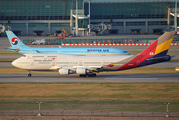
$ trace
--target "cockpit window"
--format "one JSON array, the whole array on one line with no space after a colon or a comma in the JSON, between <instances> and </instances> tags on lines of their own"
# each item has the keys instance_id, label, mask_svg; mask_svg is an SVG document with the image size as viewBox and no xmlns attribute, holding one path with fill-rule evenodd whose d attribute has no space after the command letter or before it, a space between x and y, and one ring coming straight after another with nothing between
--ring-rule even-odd
<instances>
[{"instance_id":1,"label":"cockpit window","mask_svg":"<svg viewBox=\"0 0 179 120\"><path fill-rule=\"evenodd\" d=\"M26 57L26 55L22 55L22 57Z\"/></svg>"},{"instance_id":2,"label":"cockpit window","mask_svg":"<svg viewBox=\"0 0 179 120\"><path fill-rule=\"evenodd\" d=\"M123 53L129 53L127 51L123 51Z\"/></svg>"}]
</instances>

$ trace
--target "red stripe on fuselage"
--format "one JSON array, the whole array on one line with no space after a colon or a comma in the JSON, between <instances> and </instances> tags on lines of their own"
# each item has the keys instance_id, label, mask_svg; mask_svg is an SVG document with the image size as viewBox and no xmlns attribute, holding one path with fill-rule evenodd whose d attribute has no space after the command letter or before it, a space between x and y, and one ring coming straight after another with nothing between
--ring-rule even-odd
<instances>
[{"instance_id":1,"label":"red stripe on fuselage","mask_svg":"<svg viewBox=\"0 0 179 120\"><path fill-rule=\"evenodd\" d=\"M158 38L155 42L142 52L141 51L140 55L137 56L133 59L121 67L116 70L123 70L133 68L135 67L148 58L152 56L154 56L156 48L158 43Z\"/></svg>"}]
</instances>

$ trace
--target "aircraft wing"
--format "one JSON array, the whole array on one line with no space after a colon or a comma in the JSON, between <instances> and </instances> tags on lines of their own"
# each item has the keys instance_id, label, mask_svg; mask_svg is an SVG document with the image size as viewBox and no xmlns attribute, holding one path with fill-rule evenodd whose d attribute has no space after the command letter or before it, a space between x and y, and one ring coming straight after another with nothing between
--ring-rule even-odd
<instances>
[{"instance_id":1,"label":"aircraft wing","mask_svg":"<svg viewBox=\"0 0 179 120\"><path fill-rule=\"evenodd\" d=\"M63 68L67 69L76 70L78 68L83 68L87 69L91 71L98 71L103 67L101 66L54 66L49 69L54 70L58 70Z\"/></svg>"},{"instance_id":2,"label":"aircraft wing","mask_svg":"<svg viewBox=\"0 0 179 120\"><path fill-rule=\"evenodd\" d=\"M99 71L100 68L101 70L102 66L73 66L73 68L85 68L92 71Z\"/></svg>"},{"instance_id":3,"label":"aircraft wing","mask_svg":"<svg viewBox=\"0 0 179 120\"><path fill-rule=\"evenodd\" d=\"M36 50L37 53L42 53L40 51Z\"/></svg>"}]
</instances>

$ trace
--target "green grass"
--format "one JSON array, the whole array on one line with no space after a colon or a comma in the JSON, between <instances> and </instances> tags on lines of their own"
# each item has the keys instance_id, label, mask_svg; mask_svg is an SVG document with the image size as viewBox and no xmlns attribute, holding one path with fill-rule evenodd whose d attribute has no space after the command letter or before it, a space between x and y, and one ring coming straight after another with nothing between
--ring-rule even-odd
<instances>
[{"instance_id":1,"label":"green grass","mask_svg":"<svg viewBox=\"0 0 179 120\"><path fill-rule=\"evenodd\" d=\"M15 60L16 59L3 59L5 58L2 59L1 57L0 62L11 62Z\"/></svg>"},{"instance_id":2,"label":"green grass","mask_svg":"<svg viewBox=\"0 0 179 120\"><path fill-rule=\"evenodd\" d=\"M38 110L38 106L37 101L42 101L41 110L67 110L90 111L130 111L137 112L135 111L146 112L166 112L166 107L165 102L170 102L169 108L170 112L179 112L179 83L0 83L0 110Z\"/></svg>"},{"instance_id":3,"label":"green grass","mask_svg":"<svg viewBox=\"0 0 179 120\"><path fill-rule=\"evenodd\" d=\"M43 102L41 105L41 110L71 110L90 111L108 111L112 112L119 111L130 111L153 112L166 112L166 105L163 103L167 102L170 102L169 108L170 112L179 112L179 108L178 110L179 105L179 101L131 101L113 100L94 101L86 101L73 100L69 101L41 101ZM0 110L38 110L38 106L37 101L0 101Z\"/></svg>"},{"instance_id":4,"label":"green grass","mask_svg":"<svg viewBox=\"0 0 179 120\"><path fill-rule=\"evenodd\" d=\"M13 83L0 83L0 100L155 100L178 101L179 99L179 83Z\"/></svg>"},{"instance_id":5,"label":"green grass","mask_svg":"<svg viewBox=\"0 0 179 120\"><path fill-rule=\"evenodd\" d=\"M21 54L16 52L10 51L0 51L0 55L23 55Z\"/></svg>"}]
</instances>

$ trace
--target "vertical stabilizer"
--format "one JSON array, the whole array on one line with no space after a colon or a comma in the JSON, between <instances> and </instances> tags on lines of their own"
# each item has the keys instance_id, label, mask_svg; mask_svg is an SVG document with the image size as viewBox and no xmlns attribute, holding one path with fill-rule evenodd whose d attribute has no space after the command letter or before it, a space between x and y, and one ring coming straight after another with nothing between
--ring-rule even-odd
<instances>
[{"instance_id":1,"label":"vertical stabilizer","mask_svg":"<svg viewBox=\"0 0 179 120\"><path fill-rule=\"evenodd\" d=\"M166 32L161 36L152 44L141 53L139 54L142 55L155 56L159 56L166 55L169 49L174 36L175 32Z\"/></svg>"},{"instance_id":2,"label":"vertical stabilizer","mask_svg":"<svg viewBox=\"0 0 179 120\"><path fill-rule=\"evenodd\" d=\"M126 64L122 66L118 69L116 70L121 70L130 69L132 68L144 66L157 63L168 61L172 58L171 57L170 55L167 55L167 53L169 49L174 36L175 32L166 32L161 36L153 43L142 52L138 55L137 56L133 56L124 60L123 62L126 62Z\"/></svg>"},{"instance_id":3,"label":"vertical stabilizer","mask_svg":"<svg viewBox=\"0 0 179 120\"><path fill-rule=\"evenodd\" d=\"M12 31L6 31L6 33L12 48L20 48L18 49L23 48L30 48L24 44Z\"/></svg>"}]
</instances>

